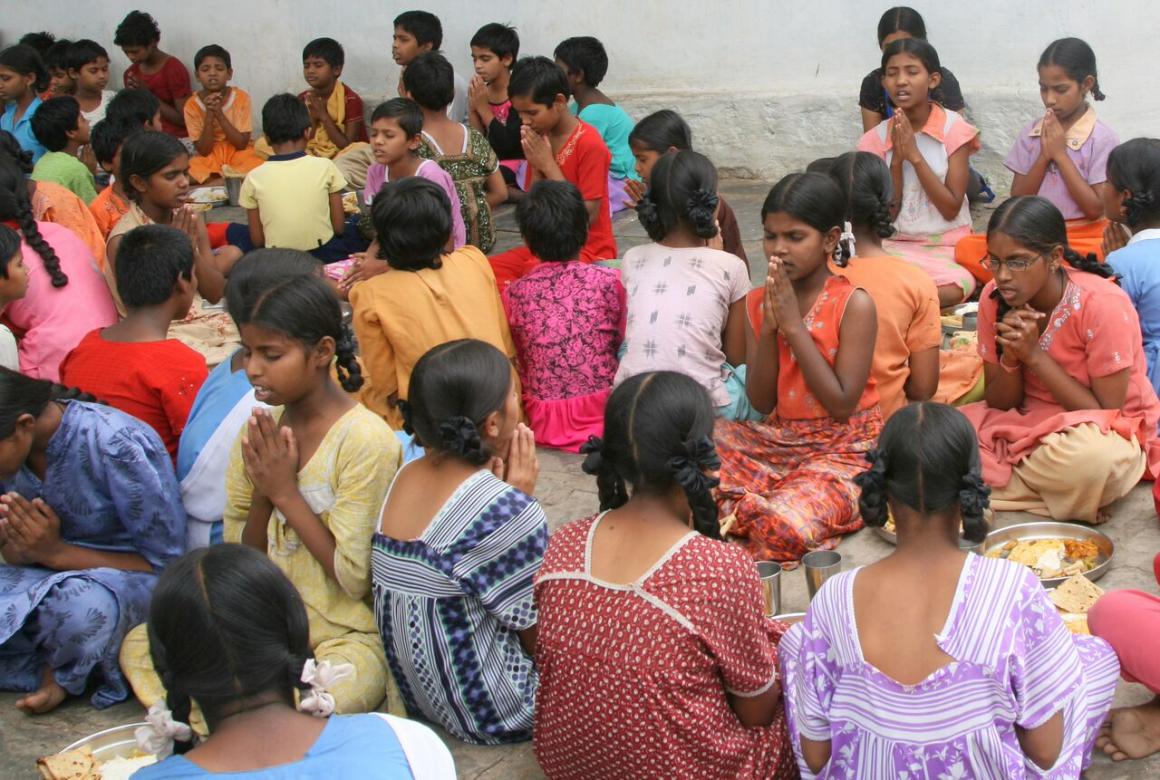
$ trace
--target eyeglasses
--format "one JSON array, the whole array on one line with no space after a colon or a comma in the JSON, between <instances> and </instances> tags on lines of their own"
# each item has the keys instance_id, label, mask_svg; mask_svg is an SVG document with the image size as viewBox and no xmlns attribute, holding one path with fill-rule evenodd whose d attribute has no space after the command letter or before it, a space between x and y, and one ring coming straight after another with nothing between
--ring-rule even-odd
<instances>
[{"instance_id":1,"label":"eyeglasses","mask_svg":"<svg viewBox=\"0 0 1160 780\"><path fill-rule=\"evenodd\" d=\"M1046 256L1042 254L1030 259L1022 258L1015 258L1004 260L990 256L983 259L981 263L983 267L994 274L998 272L1004 265L1010 272L1017 273L1025 271L1038 260Z\"/></svg>"}]
</instances>

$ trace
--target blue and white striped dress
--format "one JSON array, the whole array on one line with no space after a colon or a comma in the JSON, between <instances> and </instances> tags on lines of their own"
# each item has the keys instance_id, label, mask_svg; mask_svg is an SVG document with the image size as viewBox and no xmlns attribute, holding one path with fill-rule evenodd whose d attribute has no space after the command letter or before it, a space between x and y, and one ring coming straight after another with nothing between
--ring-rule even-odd
<instances>
[{"instance_id":1,"label":"blue and white striped dress","mask_svg":"<svg viewBox=\"0 0 1160 780\"><path fill-rule=\"evenodd\" d=\"M1091 747L1112 703L1120 667L1113 649L1100 638L1071 635L1034 573L1019 564L969 555L944 630L935 638L940 648L954 660L915 686L901 685L863 659L853 610L853 586L858 570L844 573L827 582L811 605L805 620L787 632L779 647L790 730L803 777L956 780L971 778L1077 778L1090 762ZM1050 770L1042 770L1024 756L1014 727L1037 728L1062 709L1064 716L1064 740L1059 760ZM815 776L802 759L799 735L815 741L831 741L831 761Z\"/></svg>"},{"instance_id":2,"label":"blue and white striped dress","mask_svg":"<svg viewBox=\"0 0 1160 780\"><path fill-rule=\"evenodd\" d=\"M548 536L545 514L536 500L484 470L475 473L458 487L417 540L400 541L375 533L372 549L372 570L375 613L391 669L410 713L420 713L462 740L486 745L530 740L538 676L532 660L523 650L517 632L536 625L537 613L533 598L533 579L542 562Z\"/></svg>"}]
</instances>

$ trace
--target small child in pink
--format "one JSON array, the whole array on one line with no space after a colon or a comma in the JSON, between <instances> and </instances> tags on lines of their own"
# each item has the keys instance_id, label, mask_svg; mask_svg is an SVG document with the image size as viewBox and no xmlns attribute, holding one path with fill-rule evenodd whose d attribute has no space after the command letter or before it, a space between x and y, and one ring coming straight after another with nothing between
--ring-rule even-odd
<instances>
[{"instance_id":1,"label":"small child in pink","mask_svg":"<svg viewBox=\"0 0 1160 780\"><path fill-rule=\"evenodd\" d=\"M625 332L625 293L616 270L580 262L579 254L587 239L589 215L577 188L569 182L538 181L516 209L522 237L533 255L541 262L502 292L516 351L526 413L537 444L575 451L591 436L602 436L604 410L618 367L617 353Z\"/></svg>"}]
</instances>

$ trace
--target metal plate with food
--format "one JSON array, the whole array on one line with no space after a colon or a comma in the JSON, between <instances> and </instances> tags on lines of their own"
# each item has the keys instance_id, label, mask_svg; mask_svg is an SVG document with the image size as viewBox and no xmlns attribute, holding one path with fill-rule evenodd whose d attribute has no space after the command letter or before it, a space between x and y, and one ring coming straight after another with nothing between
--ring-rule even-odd
<instances>
[{"instance_id":1,"label":"metal plate with food","mask_svg":"<svg viewBox=\"0 0 1160 780\"><path fill-rule=\"evenodd\" d=\"M988 557L1008 559L1027 566L1035 572L1045 587L1054 588L1075 574L1082 574L1090 580L1096 581L1109 570L1114 553L1114 543L1106 534L1090 526L1074 523L1044 521L1019 524L995 530L986 537L984 554Z\"/></svg>"},{"instance_id":2,"label":"metal plate with food","mask_svg":"<svg viewBox=\"0 0 1160 780\"><path fill-rule=\"evenodd\" d=\"M103 780L127 780L142 767L156 763L156 757L144 754L137 745L135 731L146 723L132 723L97 732L73 743L56 755L43 758L38 763L38 769L41 777L51 780L62 777L77 778L99 778Z\"/></svg>"},{"instance_id":3,"label":"metal plate with food","mask_svg":"<svg viewBox=\"0 0 1160 780\"><path fill-rule=\"evenodd\" d=\"M199 204L218 205L228 201L228 195L225 187L218 186L214 187L202 187L190 191L185 201L190 204Z\"/></svg>"}]
</instances>

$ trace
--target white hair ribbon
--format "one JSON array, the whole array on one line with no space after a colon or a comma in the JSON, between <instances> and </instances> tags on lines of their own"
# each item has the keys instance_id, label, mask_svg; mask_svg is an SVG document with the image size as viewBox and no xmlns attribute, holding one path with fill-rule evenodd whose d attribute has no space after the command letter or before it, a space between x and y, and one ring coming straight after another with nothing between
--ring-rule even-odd
<instances>
[{"instance_id":1,"label":"white hair ribbon","mask_svg":"<svg viewBox=\"0 0 1160 780\"><path fill-rule=\"evenodd\" d=\"M186 742L192 740L193 734L190 725L173 720L172 712L161 702L156 702L149 709L146 719L146 725L137 728L135 732L136 741L140 750L163 759L172 754L175 740Z\"/></svg>"},{"instance_id":2,"label":"white hair ribbon","mask_svg":"<svg viewBox=\"0 0 1160 780\"><path fill-rule=\"evenodd\" d=\"M310 686L310 691L301 698L298 709L303 712L319 717L327 717L334 713L335 707L335 700L329 689L339 682L354 675L355 667L349 663L333 665L328 661L317 662L313 659L308 659L304 665L300 680Z\"/></svg>"}]
</instances>

